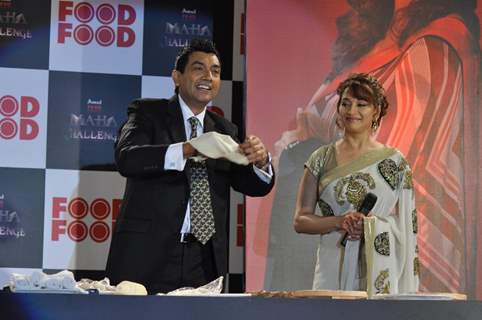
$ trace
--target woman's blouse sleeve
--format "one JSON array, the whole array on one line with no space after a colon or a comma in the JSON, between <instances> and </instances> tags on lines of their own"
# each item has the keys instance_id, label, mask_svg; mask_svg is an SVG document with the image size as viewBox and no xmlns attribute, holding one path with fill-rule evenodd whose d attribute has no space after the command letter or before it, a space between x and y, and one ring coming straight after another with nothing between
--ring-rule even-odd
<instances>
[{"instance_id":1,"label":"woman's blouse sleeve","mask_svg":"<svg viewBox=\"0 0 482 320\"><path fill-rule=\"evenodd\" d=\"M325 161L328 146L322 146L313 152L305 163L305 167L318 179L319 179L323 171L323 168Z\"/></svg>"}]
</instances>

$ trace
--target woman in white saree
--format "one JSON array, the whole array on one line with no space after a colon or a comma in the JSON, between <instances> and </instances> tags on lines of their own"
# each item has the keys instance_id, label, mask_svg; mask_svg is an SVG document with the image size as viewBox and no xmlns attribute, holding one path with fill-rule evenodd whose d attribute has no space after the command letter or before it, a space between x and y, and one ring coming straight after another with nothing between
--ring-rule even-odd
<instances>
[{"instance_id":1,"label":"woman in white saree","mask_svg":"<svg viewBox=\"0 0 482 320\"><path fill-rule=\"evenodd\" d=\"M366 290L369 296L381 293L390 294L413 293L418 290L418 279L419 269L416 238L417 228L417 220L411 170L403 155L397 150L377 142L374 135L388 107L383 89L376 79L366 74L354 74L340 84L337 91L340 97L337 107L338 113L337 125L345 131L342 138L334 143L321 147L312 154L305 165L305 171L300 183L294 225L296 232L320 235L313 285L313 289L340 290ZM358 211L363 200L370 191L379 198L367 218ZM348 240L345 247L341 245L341 240L346 232ZM315 215L316 203L319 207L323 216Z\"/></svg>"}]
</instances>

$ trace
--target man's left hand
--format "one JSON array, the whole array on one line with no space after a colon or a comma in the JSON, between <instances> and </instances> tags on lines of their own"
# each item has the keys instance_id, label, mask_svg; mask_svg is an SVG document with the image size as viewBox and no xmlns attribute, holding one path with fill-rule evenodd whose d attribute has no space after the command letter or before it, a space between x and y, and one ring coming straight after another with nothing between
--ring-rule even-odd
<instances>
[{"instance_id":1,"label":"man's left hand","mask_svg":"<svg viewBox=\"0 0 482 320\"><path fill-rule=\"evenodd\" d=\"M248 158L249 162L254 164L257 168L263 168L267 164L269 159L268 157L268 153L264 145L260 139L253 135L249 135L241 145L240 143L240 149L243 154Z\"/></svg>"}]
</instances>

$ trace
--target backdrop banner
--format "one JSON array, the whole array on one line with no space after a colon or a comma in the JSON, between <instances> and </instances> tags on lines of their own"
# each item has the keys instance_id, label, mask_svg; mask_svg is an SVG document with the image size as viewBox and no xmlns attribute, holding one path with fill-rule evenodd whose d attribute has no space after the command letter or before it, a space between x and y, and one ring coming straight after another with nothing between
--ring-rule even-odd
<instances>
[{"instance_id":1,"label":"backdrop banner","mask_svg":"<svg viewBox=\"0 0 482 320\"><path fill-rule=\"evenodd\" d=\"M312 285L317 247L321 237L297 234L292 227L298 184L308 157L318 146L338 140L342 134L336 127L336 86L351 73L363 72L375 75L384 86L390 105L377 133L377 140L400 149L412 167L418 217L418 253L421 266L421 290L427 292L460 292L482 299L482 191L480 186L482 137L481 130L480 23L482 1L409 1L407 6L399 8L401 2L390 0L338 1L248 0L246 13L247 55L247 131L258 134L272 152L278 175L276 187L269 198L247 200L246 269L247 290L283 290L310 289Z\"/></svg>"},{"instance_id":2,"label":"backdrop banner","mask_svg":"<svg viewBox=\"0 0 482 320\"><path fill-rule=\"evenodd\" d=\"M125 180L116 170L114 162L114 144L119 128L127 118L128 103L140 97L169 98L175 93L171 74L177 52L194 38L213 39L223 55L229 57L223 65L223 83L220 93L210 106L230 120L238 121L243 99L242 81L232 81L233 45L232 18L225 22L227 16L240 20L242 4L235 14L233 3L227 2L217 6L216 14L212 0L36 0L0 0L0 252L0 288L7 284L11 272L30 274L33 270L56 271L60 269L71 269L78 279L84 276L102 279L113 229L123 196ZM243 253L242 214L244 207L244 198L233 192L232 208L230 272L241 280ZM214 36L215 17L222 13L222 20L218 20L218 28L223 29L222 38Z\"/></svg>"}]
</instances>

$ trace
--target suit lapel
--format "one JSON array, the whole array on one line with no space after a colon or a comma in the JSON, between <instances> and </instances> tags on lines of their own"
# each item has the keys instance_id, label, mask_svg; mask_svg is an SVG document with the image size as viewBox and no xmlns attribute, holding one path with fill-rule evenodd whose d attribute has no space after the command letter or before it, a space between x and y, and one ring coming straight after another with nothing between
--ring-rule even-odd
<instances>
[{"instance_id":1,"label":"suit lapel","mask_svg":"<svg viewBox=\"0 0 482 320\"><path fill-rule=\"evenodd\" d=\"M215 132L224 133L218 128L217 128L216 124L210 114L206 109L206 114L204 119L203 130L205 133L215 131ZM217 159L207 159L207 163L208 171L211 175L212 174L211 170L215 167Z\"/></svg>"},{"instance_id":2,"label":"suit lapel","mask_svg":"<svg viewBox=\"0 0 482 320\"><path fill-rule=\"evenodd\" d=\"M184 126L184 122L180 105L178 100L177 95L169 99L168 106L168 113L167 126L171 135L173 143L176 143L186 141L186 135Z\"/></svg>"},{"instance_id":3,"label":"suit lapel","mask_svg":"<svg viewBox=\"0 0 482 320\"><path fill-rule=\"evenodd\" d=\"M209 113L210 112L206 110L206 113L204 119L203 130L204 132L219 131L215 129L217 128L216 127L215 123Z\"/></svg>"}]
</instances>

